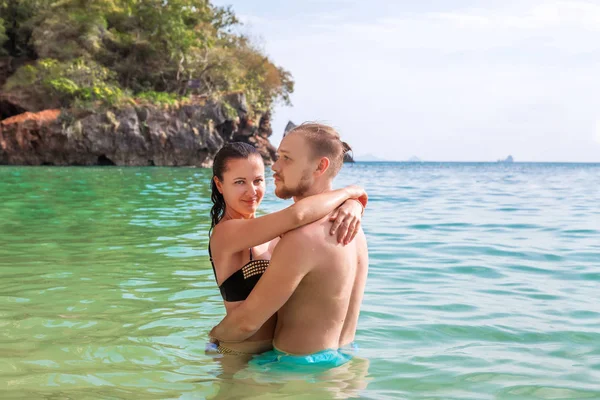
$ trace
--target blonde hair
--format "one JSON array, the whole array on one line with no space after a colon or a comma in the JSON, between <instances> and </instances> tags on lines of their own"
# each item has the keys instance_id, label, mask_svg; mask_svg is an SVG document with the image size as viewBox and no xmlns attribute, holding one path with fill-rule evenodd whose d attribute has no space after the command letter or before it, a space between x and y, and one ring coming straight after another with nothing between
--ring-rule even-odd
<instances>
[{"instance_id":1,"label":"blonde hair","mask_svg":"<svg viewBox=\"0 0 600 400\"><path fill-rule=\"evenodd\" d=\"M305 122L289 131L286 135L293 134L301 134L307 141L315 158L326 157L330 160L330 174L333 176L337 175L343 164L345 154L352 151L351 147L345 142L341 140L338 132L332 127L324 124L313 122Z\"/></svg>"}]
</instances>

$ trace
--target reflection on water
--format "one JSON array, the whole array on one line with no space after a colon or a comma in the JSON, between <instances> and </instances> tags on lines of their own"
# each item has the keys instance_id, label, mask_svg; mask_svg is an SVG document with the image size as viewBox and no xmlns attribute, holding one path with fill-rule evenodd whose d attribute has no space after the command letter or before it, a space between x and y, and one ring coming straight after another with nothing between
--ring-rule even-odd
<instances>
[{"instance_id":1,"label":"reflection on water","mask_svg":"<svg viewBox=\"0 0 600 400\"><path fill-rule=\"evenodd\" d=\"M311 371L262 371L247 365L248 360L243 357L226 356L214 358L221 368L216 372L218 380L216 384L217 390L209 399L270 398L322 398L342 399L359 397L362 390L366 389L369 381L368 373L369 361L359 356L354 357L351 361L337 368L317 372Z\"/></svg>"},{"instance_id":2,"label":"reflection on water","mask_svg":"<svg viewBox=\"0 0 600 400\"><path fill-rule=\"evenodd\" d=\"M133 398L137 399L194 398L344 398L543 399L600 398L600 208L600 165L394 164L359 164L345 166L336 184L358 183L367 187L370 199L363 224L370 246L370 272L357 336L360 352L351 363L324 373L267 373L205 354L207 332L225 313L207 256L207 232L209 225L209 170L180 168L44 168L0 167L0 392L3 398ZM262 210L273 211L288 203L274 199L272 182Z\"/></svg>"}]
</instances>

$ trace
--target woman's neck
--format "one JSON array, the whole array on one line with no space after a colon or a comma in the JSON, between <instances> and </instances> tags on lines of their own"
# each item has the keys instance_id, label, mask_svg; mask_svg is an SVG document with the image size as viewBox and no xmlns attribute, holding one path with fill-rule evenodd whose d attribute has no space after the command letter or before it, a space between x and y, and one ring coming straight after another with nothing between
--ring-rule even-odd
<instances>
[{"instance_id":1,"label":"woman's neck","mask_svg":"<svg viewBox=\"0 0 600 400\"><path fill-rule=\"evenodd\" d=\"M249 214L242 214L234 210L228 209L226 206L224 213L224 220L237 219L250 219L255 217L255 213Z\"/></svg>"}]
</instances>

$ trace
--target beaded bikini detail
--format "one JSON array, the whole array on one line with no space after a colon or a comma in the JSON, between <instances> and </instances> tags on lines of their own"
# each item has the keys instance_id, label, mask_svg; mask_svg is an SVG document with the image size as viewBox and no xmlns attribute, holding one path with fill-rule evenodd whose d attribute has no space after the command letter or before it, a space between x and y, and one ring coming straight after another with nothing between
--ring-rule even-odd
<instances>
[{"instance_id":1,"label":"beaded bikini detail","mask_svg":"<svg viewBox=\"0 0 600 400\"><path fill-rule=\"evenodd\" d=\"M241 301L246 299L264 272L265 272L269 265L269 260L253 260L252 249L250 249L250 261L226 279L219 287L222 296L225 301ZM208 248L211 264L216 277L216 272L209 244L209 248Z\"/></svg>"},{"instance_id":2,"label":"beaded bikini detail","mask_svg":"<svg viewBox=\"0 0 600 400\"><path fill-rule=\"evenodd\" d=\"M253 276L258 275L262 275L266 270L269 265L269 260L254 260L245 265L241 270L243 274L244 279L247 279Z\"/></svg>"}]
</instances>

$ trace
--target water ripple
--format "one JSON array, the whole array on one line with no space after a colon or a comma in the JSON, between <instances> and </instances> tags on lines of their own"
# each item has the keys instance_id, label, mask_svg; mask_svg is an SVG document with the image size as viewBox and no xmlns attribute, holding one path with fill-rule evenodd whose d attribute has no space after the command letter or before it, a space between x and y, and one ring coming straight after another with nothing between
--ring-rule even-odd
<instances>
[{"instance_id":1,"label":"water ripple","mask_svg":"<svg viewBox=\"0 0 600 400\"><path fill-rule=\"evenodd\" d=\"M0 390L5 398L88 398L91 393L100 398L320 398L415 399L600 399L600 265L600 165L476 164L411 164L359 163L345 166L336 185L359 184L366 187L371 198L362 224L369 240L370 271L357 337L361 352L351 363L320 376L277 376L239 371L233 375L221 362L203 354L208 331L225 313L207 256L209 193L209 170L158 168L0 168ZM267 213L284 207L269 191L261 209Z\"/></svg>"}]
</instances>

